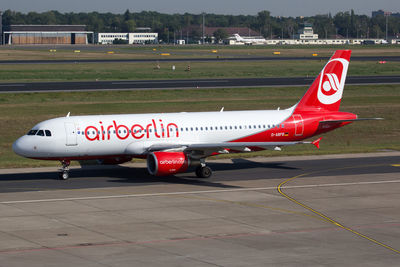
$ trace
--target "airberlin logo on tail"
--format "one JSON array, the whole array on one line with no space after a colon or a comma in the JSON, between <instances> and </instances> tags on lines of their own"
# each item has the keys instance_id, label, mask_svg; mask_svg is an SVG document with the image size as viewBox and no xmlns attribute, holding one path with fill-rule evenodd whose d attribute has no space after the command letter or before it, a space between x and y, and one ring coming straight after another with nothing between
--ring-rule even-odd
<instances>
[{"instance_id":1,"label":"airberlin logo on tail","mask_svg":"<svg viewBox=\"0 0 400 267\"><path fill-rule=\"evenodd\" d=\"M337 58L327 62L329 63L325 66L320 75L320 79L318 87L318 91L317 95L320 102L327 105L335 103L341 99L344 87L347 72L349 63L350 62L342 58Z\"/></svg>"}]
</instances>

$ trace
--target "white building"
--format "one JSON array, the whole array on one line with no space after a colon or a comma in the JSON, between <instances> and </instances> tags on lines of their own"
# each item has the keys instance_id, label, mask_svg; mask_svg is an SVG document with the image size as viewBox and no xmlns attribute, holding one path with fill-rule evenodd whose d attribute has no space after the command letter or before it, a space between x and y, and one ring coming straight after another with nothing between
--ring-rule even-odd
<instances>
[{"instance_id":1,"label":"white building","mask_svg":"<svg viewBox=\"0 0 400 267\"><path fill-rule=\"evenodd\" d=\"M142 32L138 32L140 33L129 33L129 44L136 44L153 43L158 43L158 33Z\"/></svg>"},{"instance_id":2,"label":"white building","mask_svg":"<svg viewBox=\"0 0 400 267\"><path fill-rule=\"evenodd\" d=\"M154 43L158 43L158 33L143 32L139 32L137 33L97 33L95 36L95 42L99 44L113 44L114 40L118 39L129 42L127 43L129 44L137 44Z\"/></svg>"}]
</instances>

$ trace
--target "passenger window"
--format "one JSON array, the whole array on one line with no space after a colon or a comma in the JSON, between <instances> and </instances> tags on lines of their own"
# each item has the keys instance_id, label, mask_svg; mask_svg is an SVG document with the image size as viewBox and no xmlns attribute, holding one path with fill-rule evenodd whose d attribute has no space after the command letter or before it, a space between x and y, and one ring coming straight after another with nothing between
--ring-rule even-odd
<instances>
[{"instance_id":1,"label":"passenger window","mask_svg":"<svg viewBox=\"0 0 400 267\"><path fill-rule=\"evenodd\" d=\"M45 130L46 137L47 136L52 136L51 133L51 131L49 130Z\"/></svg>"},{"instance_id":2,"label":"passenger window","mask_svg":"<svg viewBox=\"0 0 400 267\"><path fill-rule=\"evenodd\" d=\"M282 123L281 128L284 128L284 124L283 125Z\"/></svg>"},{"instance_id":3,"label":"passenger window","mask_svg":"<svg viewBox=\"0 0 400 267\"><path fill-rule=\"evenodd\" d=\"M37 133L38 136L44 136L44 131L43 130L39 130Z\"/></svg>"}]
</instances>

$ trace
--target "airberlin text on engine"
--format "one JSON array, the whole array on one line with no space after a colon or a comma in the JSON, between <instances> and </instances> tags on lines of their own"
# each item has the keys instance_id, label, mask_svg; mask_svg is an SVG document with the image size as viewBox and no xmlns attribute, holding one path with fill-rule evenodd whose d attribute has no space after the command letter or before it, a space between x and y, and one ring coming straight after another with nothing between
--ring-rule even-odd
<instances>
[{"instance_id":1,"label":"airberlin text on engine","mask_svg":"<svg viewBox=\"0 0 400 267\"><path fill-rule=\"evenodd\" d=\"M99 126L86 126L84 133L85 137L90 141L110 140L113 135L117 136L115 137L121 140L124 140L128 138L141 139L145 138L148 139L153 137L158 138L164 138L179 137L179 129L176 123L169 123L165 125L161 119L157 120L159 121L157 124L155 119L151 119L151 123L146 124L134 124L130 126L120 124L114 120L111 125L104 125L102 121L99 121Z\"/></svg>"}]
</instances>

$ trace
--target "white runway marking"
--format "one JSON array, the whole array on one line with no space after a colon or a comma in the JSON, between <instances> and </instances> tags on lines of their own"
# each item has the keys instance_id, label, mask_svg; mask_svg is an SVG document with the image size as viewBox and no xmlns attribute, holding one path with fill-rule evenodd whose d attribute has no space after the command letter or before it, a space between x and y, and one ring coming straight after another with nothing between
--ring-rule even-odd
<instances>
[{"instance_id":1,"label":"white runway marking","mask_svg":"<svg viewBox=\"0 0 400 267\"><path fill-rule=\"evenodd\" d=\"M276 186L271 187L247 188L230 189L214 190L186 191L178 192L156 193L138 194L116 195L101 196L85 197L63 198L45 199L29 200L9 201L4 201L0 202L0 204L8 204L29 203L52 202L65 201L84 200L107 199L138 197L165 196L176 195L196 194L211 193L233 192L250 191L271 190L275 190ZM400 183L400 180L390 180L386 181L381 181L359 182L346 183L326 184L314 184L308 185L288 186L280 187L283 189L308 188L325 187L341 186L364 185L377 184L396 183Z\"/></svg>"}]
</instances>

